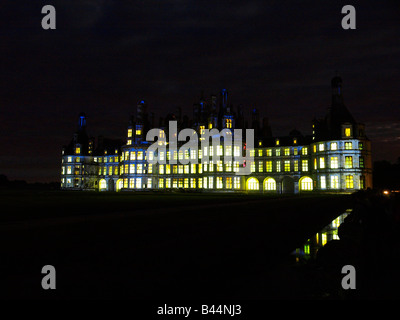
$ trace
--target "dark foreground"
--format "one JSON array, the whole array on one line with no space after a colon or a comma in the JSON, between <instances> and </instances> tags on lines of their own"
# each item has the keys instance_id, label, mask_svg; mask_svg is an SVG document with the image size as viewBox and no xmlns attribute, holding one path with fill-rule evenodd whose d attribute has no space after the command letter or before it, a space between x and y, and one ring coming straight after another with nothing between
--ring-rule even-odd
<instances>
[{"instance_id":1,"label":"dark foreground","mask_svg":"<svg viewBox=\"0 0 400 320\"><path fill-rule=\"evenodd\" d=\"M315 268L296 265L290 253L334 218L353 205L351 195L297 196L276 198L257 195L158 194L118 194L43 192L13 192L2 192L1 199L3 205L1 224L1 287L0 294L2 298L128 298L169 300L174 299L214 299L323 298L327 295L316 283ZM41 286L42 277L41 270L44 265L53 265L56 269L57 290L43 290Z\"/></svg>"}]
</instances>

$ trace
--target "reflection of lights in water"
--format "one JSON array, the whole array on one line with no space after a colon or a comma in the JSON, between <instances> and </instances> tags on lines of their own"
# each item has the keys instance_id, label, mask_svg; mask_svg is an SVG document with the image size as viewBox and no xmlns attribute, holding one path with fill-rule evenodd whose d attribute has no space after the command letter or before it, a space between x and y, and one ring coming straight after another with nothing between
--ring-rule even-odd
<instances>
[{"instance_id":1,"label":"reflection of lights in water","mask_svg":"<svg viewBox=\"0 0 400 320\"><path fill-rule=\"evenodd\" d=\"M299 258L302 257L307 259L311 257L315 257L316 252L324 245L331 240L339 240L338 229L341 223L343 223L344 219L351 213L352 209L347 209L344 213L340 215L336 218L329 224L323 228L320 232L316 233L314 236L307 240L302 249L298 247L293 253L296 257L296 262L299 262Z\"/></svg>"}]
</instances>

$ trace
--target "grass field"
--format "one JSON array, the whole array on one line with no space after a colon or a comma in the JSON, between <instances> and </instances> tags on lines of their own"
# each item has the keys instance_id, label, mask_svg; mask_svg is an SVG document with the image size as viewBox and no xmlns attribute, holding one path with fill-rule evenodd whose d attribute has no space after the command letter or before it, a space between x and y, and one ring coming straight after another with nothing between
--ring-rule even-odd
<instances>
[{"instance_id":1,"label":"grass field","mask_svg":"<svg viewBox=\"0 0 400 320\"><path fill-rule=\"evenodd\" d=\"M298 196L278 197L260 195L232 194L180 194L67 192L53 191L3 191L0 196L2 208L0 228L3 244L0 253L2 257L1 274L4 278L1 293L3 297L68 298L105 298L116 297L149 299L239 298L293 297L312 294L297 277L287 270L290 252L351 205L351 197L344 195ZM41 289L41 268L47 264L54 265L57 271L57 290L51 292Z\"/></svg>"}]
</instances>

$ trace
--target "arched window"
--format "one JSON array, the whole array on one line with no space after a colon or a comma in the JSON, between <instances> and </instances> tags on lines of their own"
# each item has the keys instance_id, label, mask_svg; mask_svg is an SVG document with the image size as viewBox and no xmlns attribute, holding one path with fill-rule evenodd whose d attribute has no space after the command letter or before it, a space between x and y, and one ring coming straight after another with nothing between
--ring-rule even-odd
<instances>
[{"instance_id":1,"label":"arched window","mask_svg":"<svg viewBox=\"0 0 400 320\"><path fill-rule=\"evenodd\" d=\"M101 179L99 182L99 189L102 190L106 190L107 188L107 184L105 179Z\"/></svg>"},{"instance_id":2,"label":"arched window","mask_svg":"<svg viewBox=\"0 0 400 320\"><path fill-rule=\"evenodd\" d=\"M255 178L249 178L247 181L247 190L259 190L259 181Z\"/></svg>"},{"instance_id":3,"label":"arched window","mask_svg":"<svg viewBox=\"0 0 400 320\"><path fill-rule=\"evenodd\" d=\"M313 189L313 180L311 178L307 177L302 177L300 181L300 190L305 191L312 191Z\"/></svg>"},{"instance_id":4,"label":"arched window","mask_svg":"<svg viewBox=\"0 0 400 320\"><path fill-rule=\"evenodd\" d=\"M270 177L264 180L264 190L269 191L275 191L276 189L276 183L275 179L274 179Z\"/></svg>"}]
</instances>

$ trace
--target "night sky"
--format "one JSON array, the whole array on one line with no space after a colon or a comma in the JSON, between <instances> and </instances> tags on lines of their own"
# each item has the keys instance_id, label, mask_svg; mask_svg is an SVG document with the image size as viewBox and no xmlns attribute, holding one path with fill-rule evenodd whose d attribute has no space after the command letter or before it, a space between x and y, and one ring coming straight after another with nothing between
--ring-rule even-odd
<instances>
[{"instance_id":1,"label":"night sky","mask_svg":"<svg viewBox=\"0 0 400 320\"><path fill-rule=\"evenodd\" d=\"M234 107L240 104L249 109L258 107L261 115L269 118L274 135L286 135L295 127L304 134L311 134L311 121L314 117L324 117L331 100L330 81L336 70L343 80L343 93L345 103L357 121L365 123L367 136L372 140L373 160L396 161L400 154L400 5L399 1L270 1L195 1L183 0L109 1L105 0L9 1L1 0L0 5L0 119L1 123L0 150L0 174L6 174L9 179L23 179L30 182L60 181L61 147L68 144L77 128L78 114L83 110L87 115L88 133L96 137L101 134L109 138L124 137L129 116L134 113L138 99L146 99L157 119L179 107L191 118L193 103L197 102L203 90L207 97L225 88ZM57 30L43 30L41 7L46 4L52 4L57 10ZM357 30L343 30L341 8L347 3L356 7Z\"/></svg>"}]
</instances>

